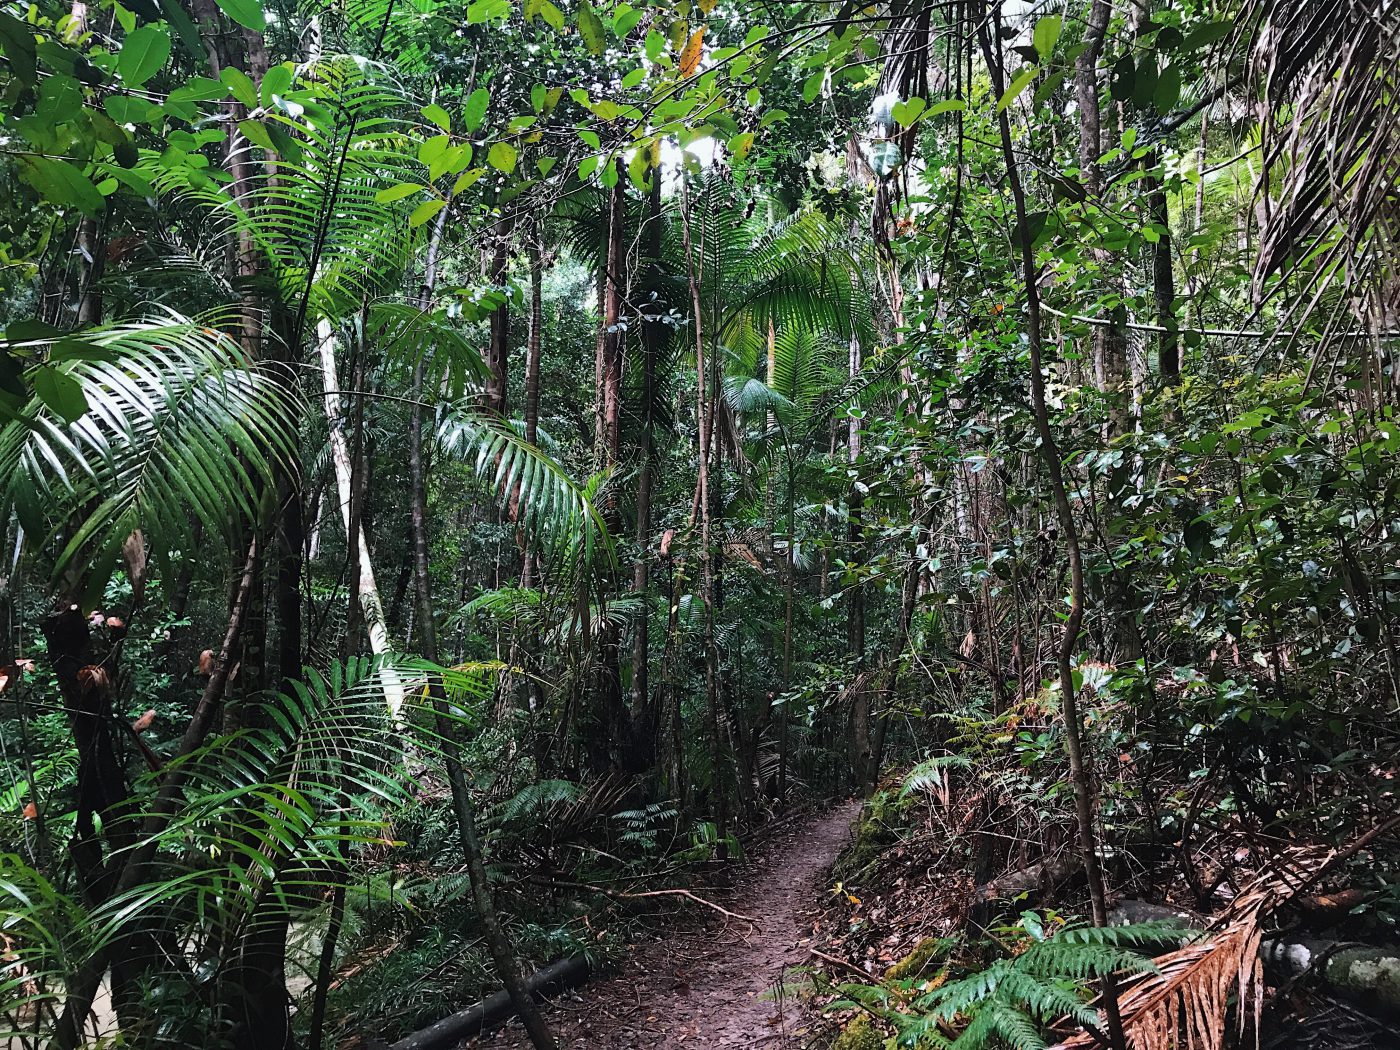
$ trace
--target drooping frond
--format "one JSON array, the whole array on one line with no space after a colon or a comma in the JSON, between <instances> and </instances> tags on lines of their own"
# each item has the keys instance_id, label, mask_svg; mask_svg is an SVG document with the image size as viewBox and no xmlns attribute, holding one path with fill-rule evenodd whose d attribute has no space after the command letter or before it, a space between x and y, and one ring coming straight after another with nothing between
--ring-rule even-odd
<instances>
[{"instance_id":1,"label":"drooping frond","mask_svg":"<svg viewBox=\"0 0 1400 1050\"><path fill-rule=\"evenodd\" d=\"M578 542L582 544L584 560L591 563L596 556L612 557L611 539L601 516L585 488L578 485L556 461L523 439L522 435L505 422L478 407L472 400L460 400L439 407L437 433L438 446L449 454L474 462L477 475L489 483L498 500L509 509L516 523L529 540L552 557L561 557Z\"/></svg>"},{"instance_id":2,"label":"drooping frond","mask_svg":"<svg viewBox=\"0 0 1400 1050\"><path fill-rule=\"evenodd\" d=\"M1264 917L1290 897L1306 878L1329 863L1332 855L1300 850L1288 858L1280 873L1268 873L1232 903L1228 911L1214 923L1210 936L1155 959L1153 967L1140 981L1120 993L1118 1004L1129 1046L1136 1050L1164 1050L1183 1045L1216 1050L1232 1044L1230 1019L1233 1012L1236 1033L1242 1035L1251 1019L1257 1027L1263 992L1263 974L1258 954ZM1054 1050L1078 1050L1099 1044L1094 1036L1085 1031L1064 1040ZM1099 1026L1097 1014L1080 1022ZM1096 937L1119 928L1111 928L1092 932Z\"/></svg>"},{"instance_id":3,"label":"drooping frond","mask_svg":"<svg viewBox=\"0 0 1400 1050\"><path fill-rule=\"evenodd\" d=\"M1258 188L1264 227L1256 274L1263 295L1263 281L1279 273L1301 274L1310 290L1300 301L1309 312L1335 282L1345 282L1355 298L1363 298L1377 327L1393 331L1400 301L1393 249L1400 231L1400 8L1386 0L1351 0L1327 6L1303 0L1252 0L1244 21L1253 26L1251 71L1254 88L1267 104L1262 175Z\"/></svg>"},{"instance_id":4,"label":"drooping frond","mask_svg":"<svg viewBox=\"0 0 1400 1050\"><path fill-rule=\"evenodd\" d=\"M226 535L257 516L257 504L280 471L294 471L300 400L287 375L249 361L235 342L212 327L172 314L146 321L113 325L81 333L81 341L94 351L70 362L50 365L80 392L88 408L69 424L36 396L0 429L0 476L5 479L3 492L32 534L58 540L57 569L83 562L111 565L125 539L138 529L160 550L192 543L191 520L200 522L211 535ZM21 350L52 352L53 344L27 343Z\"/></svg>"}]
</instances>

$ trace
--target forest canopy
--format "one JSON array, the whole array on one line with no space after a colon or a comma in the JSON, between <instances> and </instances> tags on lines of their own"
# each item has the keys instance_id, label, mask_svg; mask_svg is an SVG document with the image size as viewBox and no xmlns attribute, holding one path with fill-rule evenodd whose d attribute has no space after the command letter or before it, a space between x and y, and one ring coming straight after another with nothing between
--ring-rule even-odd
<instances>
[{"instance_id":1,"label":"forest canopy","mask_svg":"<svg viewBox=\"0 0 1400 1050\"><path fill-rule=\"evenodd\" d=\"M641 923L634 906L735 866L761 828L852 793L869 801L831 898L854 909L846 967L807 975L817 1005L871 1046L1219 1046L1258 1019L1268 993L1260 964L1321 885L1350 894L1328 936L1370 950L1396 942L1395 760L1400 699L1400 433L1394 355L1400 333L1400 7L1386 0L909 0L759 4L736 0L0 0L0 1030L13 1047L321 1047L400 1038L502 988L536 1048L556 1046L529 975L561 959L615 967ZM881 969L854 951L876 921L852 885L966 887L916 967ZM1195 941L1157 921L1112 926L1124 899L1158 902L1209 926Z\"/></svg>"}]
</instances>

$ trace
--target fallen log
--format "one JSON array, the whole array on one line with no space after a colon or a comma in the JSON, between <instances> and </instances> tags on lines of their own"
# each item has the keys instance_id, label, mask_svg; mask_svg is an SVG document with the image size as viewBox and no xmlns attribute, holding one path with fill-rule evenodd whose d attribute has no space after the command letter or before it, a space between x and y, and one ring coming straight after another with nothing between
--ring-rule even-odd
<instances>
[{"instance_id":1,"label":"fallen log","mask_svg":"<svg viewBox=\"0 0 1400 1050\"><path fill-rule=\"evenodd\" d=\"M509 1018L514 1012L508 992L502 990L425 1028L419 1030L389 1045L388 1050L442 1050ZM525 989L533 998L541 999L583 983L589 975L590 965L584 956L576 955L555 962L541 969L526 980Z\"/></svg>"},{"instance_id":2,"label":"fallen log","mask_svg":"<svg viewBox=\"0 0 1400 1050\"><path fill-rule=\"evenodd\" d=\"M1257 952L1267 973L1276 980L1305 979L1320 990L1352 1002L1373 1014L1400 1016L1400 948L1372 946L1344 941L1295 937L1263 939ZM1124 900L1109 914L1112 925L1152 921L1176 921L1184 926L1200 929L1206 926L1205 918L1185 909L1134 900Z\"/></svg>"},{"instance_id":3,"label":"fallen log","mask_svg":"<svg viewBox=\"0 0 1400 1050\"><path fill-rule=\"evenodd\" d=\"M1295 940L1281 939L1262 943L1259 954L1267 970L1284 977L1295 978L1304 977L1325 991L1355 1003L1373 1014L1400 1016L1400 947L1376 947L1353 943L1311 939Z\"/></svg>"}]
</instances>

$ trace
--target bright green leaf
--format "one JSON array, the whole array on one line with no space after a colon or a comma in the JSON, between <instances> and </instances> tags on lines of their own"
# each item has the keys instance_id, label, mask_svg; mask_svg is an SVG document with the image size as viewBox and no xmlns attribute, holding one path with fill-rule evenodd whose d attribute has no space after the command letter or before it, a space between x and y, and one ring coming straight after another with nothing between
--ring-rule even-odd
<instances>
[{"instance_id":1,"label":"bright green leaf","mask_svg":"<svg viewBox=\"0 0 1400 1050\"><path fill-rule=\"evenodd\" d=\"M488 152L487 163L492 167L504 173L509 173L514 169L517 159L517 151L511 144L503 141L499 141L492 144Z\"/></svg>"},{"instance_id":2,"label":"bright green leaf","mask_svg":"<svg viewBox=\"0 0 1400 1050\"><path fill-rule=\"evenodd\" d=\"M487 112L490 100L490 93L485 87L474 89L464 107L463 115L464 125L468 132L474 132L482 126Z\"/></svg>"},{"instance_id":3,"label":"bright green leaf","mask_svg":"<svg viewBox=\"0 0 1400 1050\"><path fill-rule=\"evenodd\" d=\"M451 129L450 122L450 117L446 110L435 104L430 104L421 108L421 112L424 118L438 127L445 133L449 133Z\"/></svg>"},{"instance_id":4,"label":"bright green leaf","mask_svg":"<svg viewBox=\"0 0 1400 1050\"><path fill-rule=\"evenodd\" d=\"M997 105L997 113L1001 112L1008 108L1011 104L1034 79L1040 72L1039 67L1033 66L1021 71L1013 80L1001 97Z\"/></svg>"},{"instance_id":5,"label":"bright green leaf","mask_svg":"<svg viewBox=\"0 0 1400 1050\"><path fill-rule=\"evenodd\" d=\"M577 15L578 26L581 38L586 48L595 56L601 55L606 47L605 31L602 23L589 0L580 0Z\"/></svg>"},{"instance_id":6,"label":"bright green leaf","mask_svg":"<svg viewBox=\"0 0 1400 1050\"><path fill-rule=\"evenodd\" d=\"M117 58L117 71L125 85L129 87L138 87L144 84L163 67L170 54L172 44L168 30L163 24L147 24L127 36Z\"/></svg>"},{"instance_id":7,"label":"bright green leaf","mask_svg":"<svg viewBox=\"0 0 1400 1050\"><path fill-rule=\"evenodd\" d=\"M446 201L439 199L433 199L420 203L410 215L409 224L411 228L422 226L436 216L446 205Z\"/></svg>"},{"instance_id":8,"label":"bright green leaf","mask_svg":"<svg viewBox=\"0 0 1400 1050\"><path fill-rule=\"evenodd\" d=\"M88 411L88 404L80 383L64 372L48 366L40 366L34 374L35 392L45 405L66 422L74 423Z\"/></svg>"},{"instance_id":9,"label":"bright green leaf","mask_svg":"<svg viewBox=\"0 0 1400 1050\"><path fill-rule=\"evenodd\" d=\"M266 26L266 17L260 0L216 0L219 7L232 19L240 25L256 31L262 31Z\"/></svg>"},{"instance_id":10,"label":"bright green leaf","mask_svg":"<svg viewBox=\"0 0 1400 1050\"><path fill-rule=\"evenodd\" d=\"M375 200L380 203L391 203L412 196L426 188L416 183L400 183L379 191L375 194Z\"/></svg>"},{"instance_id":11,"label":"bright green leaf","mask_svg":"<svg viewBox=\"0 0 1400 1050\"><path fill-rule=\"evenodd\" d=\"M1037 20L1033 30L1032 41L1036 52L1042 61L1047 60L1053 52L1055 46L1061 34L1063 19L1061 15L1047 15Z\"/></svg>"}]
</instances>

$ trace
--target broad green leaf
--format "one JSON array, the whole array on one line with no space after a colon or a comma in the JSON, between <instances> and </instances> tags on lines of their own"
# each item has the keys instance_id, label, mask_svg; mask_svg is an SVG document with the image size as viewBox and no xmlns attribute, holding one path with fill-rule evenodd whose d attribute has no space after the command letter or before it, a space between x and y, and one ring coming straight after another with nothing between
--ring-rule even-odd
<instances>
[{"instance_id":1,"label":"broad green leaf","mask_svg":"<svg viewBox=\"0 0 1400 1050\"><path fill-rule=\"evenodd\" d=\"M172 44L168 30L163 24L147 24L127 36L117 58L117 71L126 87L138 87L144 84L163 67L170 54Z\"/></svg>"},{"instance_id":2,"label":"broad green leaf","mask_svg":"<svg viewBox=\"0 0 1400 1050\"><path fill-rule=\"evenodd\" d=\"M511 8L509 0L474 0L467 8L467 21L469 25L476 25L490 21L503 20L509 17Z\"/></svg>"},{"instance_id":3,"label":"broad green leaf","mask_svg":"<svg viewBox=\"0 0 1400 1050\"><path fill-rule=\"evenodd\" d=\"M60 206L75 207L89 215L96 214L103 206L102 196L93 184L81 170L65 160L31 154L27 154L17 158L21 174L26 181L47 200Z\"/></svg>"},{"instance_id":4,"label":"broad green leaf","mask_svg":"<svg viewBox=\"0 0 1400 1050\"><path fill-rule=\"evenodd\" d=\"M503 141L499 141L492 144L487 155L487 161L490 166L504 173L512 172L517 162L517 151L511 144Z\"/></svg>"},{"instance_id":5,"label":"broad green leaf","mask_svg":"<svg viewBox=\"0 0 1400 1050\"><path fill-rule=\"evenodd\" d=\"M551 170L555 167L558 162L558 158L551 156L545 156L537 158L536 167L541 177L547 177Z\"/></svg>"},{"instance_id":6,"label":"broad green leaf","mask_svg":"<svg viewBox=\"0 0 1400 1050\"><path fill-rule=\"evenodd\" d=\"M1037 20L1033 30L1032 41L1034 47L1042 62L1050 57L1061 34L1063 19L1061 15L1047 15Z\"/></svg>"},{"instance_id":7,"label":"broad green leaf","mask_svg":"<svg viewBox=\"0 0 1400 1050\"><path fill-rule=\"evenodd\" d=\"M258 94L255 86L248 76L236 67L226 66L220 72L220 80L227 85L237 101L250 108L256 108L259 104Z\"/></svg>"},{"instance_id":8,"label":"broad green leaf","mask_svg":"<svg viewBox=\"0 0 1400 1050\"><path fill-rule=\"evenodd\" d=\"M285 96L291 88L293 81L293 68L291 63L280 63L269 68L262 78L260 89L260 96L261 104L265 107L271 107L276 97Z\"/></svg>"},{"instance_id":9,"label":"broad green leaf","mask_svg":"<svg viewBox=\"0 0 1400 1050\"><path fill-rule=\"evenodd\" d=\"M1155 107L1160 115L1166 115L1174 109L1180 99L1182 85L1180 72L1175 65L1170 65L1164 69L1158 77L1153 97Z\"/></svg>"},{"instance_id":10,"label":"broad green leaf","mask_svg":"<svg viewBox=\"0 0 1400 1050\"><path fill-rule=\"evenodd\" d=\"M547 89L541 84L536 84L532 86L530 94L532 109L537 113L543 111L547 100Z\"/></svg>"},{"instance_id":11,"label":"broad green leaf","mask_svg":"<svg viewBox=\"0 0 1400 1050\"><path fill-rule=\"evenodd\" d=\"M262 31L266 26L266 18L261 0L216 0L219 7L232 19L240 25L256 31Z\"/></svg>"},{"instance_id":12,"label":"broad green leaf","mask_svg":"<svg viewBox=\"0 0 1400 1050\"><path fill-rule=\"evenodd\" d=\"M1039 74L1040 70L1038 66L1032 66L1023 70L1016 76L998 101L997 108L998 113L1004 111Z\"/></svg>"},{"instance_id":13,"label":"broad green leaf","mask_svg":"<svg viewBox=\"0 0 1400 1050\"><path fill-rule=\"evenodd\" d=\"M534 19L539 16L542 6L542 0L525 0L522 6L522 16L527 24L533 23Z\"/></svg>"},{"instance_id":14,"label":"broad green leaf","mask_svg":"<svg viewBox=\"0 0 1400 1050\"><path fill-rule=\"evenodd\" d=\"M1183 49L1189 52L1215 43L1229 36L1235 28L1234 22L1208 22L1193 29L1186 35L1183 45Z\"/></svg>"},{"instance_id":15,"label":"broad green leaf","mask_svg":"<svg viewBox=\"0 0 1400 1050\"><path fill-rule=\"evenodd\" d=\"M547 24L557 31L562 31L566 25L566 20L561 10L550 0L542 0L540 7L540 14Z\"/></svg>"},{"instance_id":16,"label":"broad green leaf","mask_svg":"<svg viewBox=\"0 0 1400 1050\"><path fill-rule=\"evenodd\" d=\"M380 203L391 203L412 196L426 188L416 183L400 183L379 191L375 195L376 201Z\"/></svg>"},{"instance_id":17,"label":"broad green leaf","mask_svg":"<svg viewBox=\"0 0 1400 1050\"><path fill-rule=\"evenodd\" d=\"M902 127L908 128L918 119L925 109L926 103L923 98L916 97L896 103L891 109L892 119Z\"/></svg>"},{"instance_id":18,"label":"broad green leaf","mask_svg":"<svg viewBox=\"0 0 1400 1050\"><path fill-rule=\"evenodd\" d=\"M238 127L240 132L252 143L270 151L276 152L276 147L267 129L260 121L252 119L246 119L239 122Z\"/></svg>"},{"instance_id":19,"label":"broad green leaf","mask_svg":"<svg viewBox=\"0 0 1400 1050\"><path fill-rule=\"evenodd\" d=\"M35 393L54 413L69 423L75 422L87 412L88 404L80 383L64 372L48 366L40 366L34 373Z\"/></svg>"},{"instance_id":20,"label":"broad green leaf","mask_svg":"<svg viewBox=\"0 0 1400 1050\"><path fill-rule=\"evenodd\" d=\"M660 33L653 29L648 31L645 39L644 48L647 60L653 64L657 63L666 46L666 38Z\"/></svg>"},{"instance_id":21,"label":"broad green leaf","mask_svg":"<svg viewBox=\"0 0 1400 1050\"><path fill-rule=\"evenodd\" d=\"M463 111L464 128L469 132L474 132L482 126L487 112L490 100L490 93L486 88L482 87L474 90L468 98Z\"/></svg>"},{"instance_id":22,"label":"broad green leaf","mask_svg":"<svg viewBox=\"0 0 1400 1050\"><path fill-rule=\"evenodd\" d=\"M435 217L446 205L446 201L439 199L432 199L419 204L410 215L409 224L412 229L423 225Z\"/></svg>"},{"instance_id":23,"label":"broad green leaf","mask_svg":"<svg viewBox=\"0 0 1400 1050\"><path fill-rule=\"evenodd\" d=\"M433 164L445 154L451 143L450 137L444 134L431 137L420 144L417 153L417 158L420 163L429 166Z\"/></svg>"},{"instance_id":24,"label":"broad green leaf","mask_svg":"<svg viewBox=\"0 0 1400 1050\"><path fill-rule=\"evenodd\" d=\"M602 23L589 0L580 0L577 15L577 20L581 38L586 48L595 56L601 55L606 47L605 31Z\"/></svg>"},{"instance_id":25,"label":"broad green leaf","mask_svg":"<svg viewBox=\"0 0 1400 1050\"><path fill-rule=\"evenodd\" d=\"M452 132L452 118L445 109L434 103L423 107L423 120L429 120L446 132Z\"/></svg>"},{"instance_id":26,"label":"broad green leaf","mask_svg":"<svg viewBox=\"0 0 1400 1050\"><path fill-rule=\"evenodd\" d=\"M731 139L728 144L729 151L738 157L746 157L754 144L755 136L753 132L744 132Z\"/></svg>"},{"instance_id":27,"label":"broad green leaf","mask_svg":"<svg viewBox=\"0 0 1400 1050\"><path fill-rule=\"evenodd\" d=\"M26 85L33 86L37 77L36 42L31 28L23 22L9 14L0 12L0 45L14 75Z\"/></svg>"},{"instance_id":28,"label":"broad green leaf","mask_svg":"<svg viewBox=\"0 0 1400 1050\"><path fill-rule=\"evenodd\" d=\"M454 184L452 192L454 196L461 193L476 183L485 173L485 169L481 168L474 168L461 174Z\"/></svg>"}]
</instances>

